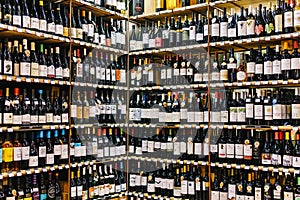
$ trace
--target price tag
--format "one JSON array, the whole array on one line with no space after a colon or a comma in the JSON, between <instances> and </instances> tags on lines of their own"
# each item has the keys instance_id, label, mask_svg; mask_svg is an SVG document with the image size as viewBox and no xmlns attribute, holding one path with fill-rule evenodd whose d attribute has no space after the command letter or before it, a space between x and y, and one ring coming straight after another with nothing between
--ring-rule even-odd
<instances>
[{"instance_id":1,"label":"price tag","mask_svg":"<svg viewBox=\"0 0 300 200\"><path fill-rule=\"evenodd\" d=\"M253 40L256 42L260 41L259 40L259 38L254 38Z\"/></svg>"},{"instance_id":2,"label":"price tag","mask_svg":"<svg viewBox=\"0 0 300 200\"><path fill-rule=\"evenodd\" d=\"M11 76L7 76L6 79L8 81L12 81L12 77Z\"/></svg>"},{"instance_id":3,"label":"price tag","mask_svg":"<svg viewBox=\"0 0 300 200\"><path fill-rule=\"evenodd\" d=\"M8 172L8 176L11 177L9 178L14 177L14 174L10 172L9 174Z\"/></svg>"},{"instance_id":4,"label":"price tag","mask_svg":"<svg viewBox=\"0 0 300 200\"><path fill-rule=\"evenodd\" d=\"M63 81L59 81L59 85L63 85Z\"/></svg>"},{"instance_id":5,"label":"price tag","mask_svg":"<svg viewBox=\"0 0 300 200\"><path fill-rule=\"evenodd\" d=\"M242 167L240 165L236 165L236 169L240 169Z\"/></svg>"},{"instance_id":6,"label":"price tag","mask_svg":"<svg viewBox=\"0 0 300 200\"><path fill-rule=\"evenodd\" d=\"M288 81L283 81L282 84L284 84L284 85L288 84Z\"/></svg>"},{"instance_id":7,"label":"price tag","mask_svg":"<svg viewBox=\"0 0 300 200\"><path fill-rule=\"evenodd\" d=\"M251 167L247 165L246 167L245 165L245 170L249 170L250 168Z\"/></svg>"},{"instance_id":8,"label":"price tag","mask_svg":"<svg viewBox=\"0 0 300 200\"><path fill-rule=\"evenodd\" d=\"M239 130L243 128L241 126L237 126L237 127L235 128Z\"/></svg>"},{"instance_id":9,"label":"price tag","mask_svg":"<svg viewBox=\"0 0 300 200\"><path fill-rule=\"evenodd\" d=\"M258 167L256 166L254 166L253 169L254 171L258 171Z\"/></svg>"},{"instance_id":10,"label":"price tag","mask_svg":"<svg viewBox=\"0 0 300 200\"><path fill-rule=\"evenodd\" d=\"M270 41L271 37L270 39L270 36L266 36L268 37L265 37L265 41Z\"/></svg>"},{"instance_id":11,"label":"price tag","mask_svg":"<svg viewBox=\"0 0 300 200\"><path fill-rule=\"evenodd\" d=\"M229 130L234 128L233 127L232 125L228 125L228 128Z\"/></svg>"},{"instance_id":12,"label":"price tag","mask_svg":"<svg viewBox=\"0 0 300 200\"><path fill-rule=\"evenodd\" d=\"M274 172L278 172L278 168L274 168L273 172L274 170Z\"/></svg>"},{"instance_id":13,"label":"price tag","mask_svg":"<svg viewBox=\"0 0 300 200\"><path fill-rule=\"evenodd\" d=\"M26 174L31 174L31 170L26 170Z\"/></svg>"},{"instance_id":14,"label":"price tag","mask_svg":"<svg viewBox=\"0 0 300 200\"><path fill-rule=\"evenodd\" d=\"M277 85L279 83L277 82L279 81L276 80L272 81L273 86L274 85Z\"/></svg>"},{"instance_id":15,"label":"price tag","mask_svg":"<svg viewBox=\"0 0 300 200\"><path fill-rule=\"evenodd\" d=\"M17 172L17 176L19 177L23 175L22 174L21 172Z\"/></svg>"},{"instance_id":16,"label":"price tag","mask_svg":"<svg viewBox=\"0 0 300 200\"><path fill-rule=\"evenodd\" d=\"M50 127L51 130L54 130L55 128L54 124L53 126L52 124Z\"/></svg>"},{"instance_id":17,"label":"price tag","mask_svg":"<svg viewBox=\"0 0 300 200\"><path fill-rule=\"evenodd\" d=\"M38 78L34 78L34 83L39 83L39 79Z\"/></svg>"},{"instance_id":18,"label":"price tag","mask_svg":"<svg viewBox=\"0 0 300 200\"><path fill-rule=\"evenodd\" d=\"M9 132L13 132L13 128L8 128L7 131Z\"/></svg>"},{"instance_id":19,"label":"price tag","mask_svg":"<svg viewBox=\"0 0 300 200\"><path fill-rule=\"evenodd\" d=\"M250 39L249 37L247 40L247 43L251 43L252 41L251 37Z\"/></svg>"},{"instance_id":20,"label":"price tag","mask_svg":"<svg viewBox=\"0 0 300 200\"><path fill-rule=\"evenodd\" d=\"M56 169L53 167L51 167L50 170L53 171Z\"/></svg>"},{"instance_id":21,"label":"price tag","mask_svg":"<svg viewBox=\"0 0 300 200\"><path fill-rule=\"evenodd\" d=\"M36 168L35 173L39 173L41 172L37 169Z\"/></svg>"},{"instance_id":22,"label":"price tag","mask_svg":"<svg viewBox=\"0 0 300 200\"><path fill-rule=\"evenodd\" d=\"M58 40L58 36L53 35L53 39L56 40Z\"/></svg>"},{"instance_id":23,"label":"price tag","mask_svg":"<svg viewBox=\"0 0 300 200\"><path fill-rule=\"evenodd\" d=\"M47 172L47 168L43 168L42 170L43 172Z\"/></svg>"},{"instance_id":24,"label":"price tag","mask_svg":"<svg viewBox=\"0 0 300 200\"><path fill-rule=\"evenodd\" d=\"M260 85L260 81L256 81L255 84L256 85Z\"/></svg>"},{"instance_id":25,"label":"price tag","mask_svg":"<svg viewBox=\"0 0 300 200\"><path fill-rule=\"evenodd\" d=\"M55 83L55 81L53 80L51 80L51 84L54 85Z\"/></svg>"},{"instance_id":26,"label":"price tag","mask_svg":"<svg viewBox=\"0 0 300 200\"><path fill-rule=\"evenodd\" d=\"M61 170L64 168L60 165L59 167L58 165L58 169Z\"/></svg>"},{"instance_id":27,"label":"price tag","mask_svg":"<svg viewBox=\"0 0 300 200\"><path fill-rule=\"evenodd\" d=\"M295 84L298 84L300 82L297 80L293 80L294 85Z\"/></svg>"},{"instance_id":28,"label":"price tag","mask_svg":"<svg viewBox=\"0 0 300 200\"><path fill-rule=\"evenodd\" d=\"M31 81L31 79L30 78L26 78L26 82L30 83Z\"/></svg>"},{"instance_id":29,"label":"price tag","mask_svg":"<svg viewBox=\"0 0 300 200\"><path fill-rule=\"evenodd\" d=\"M263 81L263 84L266 85L268 84L268 81Z\"/></svg>"},{"instance_id":30,"label":"price tag","mask_svg":"<svg viewBox=\"0 0 300 200\"><path fill-rule=\"evenodd\" d=\"M4 129L0 128L0 132L3 132L3 130Z\"/></svg>"},{"instance_id":31,"label":"price tag","mask_svg":"<svg viewBox=\"0 0 300 200\"><path fill-rule=\"evenodd\" d=\"M263 171L268 171L268 167L263 167Z\"/></svg>"},{"instance_id":32,"label":"price tag","mask_svg":"<svg viewBox=\"0 0 300 200\"><path fill-rule=\"evenodd\" d=\"M16 77L16 82L21 82L21 78L20 77Z\"/></svg>"},{"instance_id":33,"label":"price tag","mask_svg":"<svg viewBox=\"0 0 300 200\"><path fill-rule=\"evenodd\" d=\"M244 84L242 82L237 82L239 83L236 85L241 86Z\"/></svg>"},{"instance_id":34,"label":"price tag","mask_svg":"<svg viewBox=\"0 0 300 200\"><path fill-rule=\"evenodd\" d=\"M278 130L278 126L274 126L273 125L272 130Z\"/></svg>"}]
</instances>

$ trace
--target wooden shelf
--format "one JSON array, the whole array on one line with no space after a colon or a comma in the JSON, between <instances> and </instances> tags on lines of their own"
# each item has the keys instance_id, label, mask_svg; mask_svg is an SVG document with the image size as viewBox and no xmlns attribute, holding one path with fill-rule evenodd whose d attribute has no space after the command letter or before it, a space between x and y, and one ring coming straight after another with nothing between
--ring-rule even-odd
<instances>
[{"instance_id":1,"label":"wooden shelf","mask_svg":"<svg viewBox=\"0 0 300 200\"><path fill-rule=\"evenodd\" d=\"M21 83L30 83L41 84L58 85L67 86L71 84L69 83L71 82L62 80L54 79L48 79L47 77L43 78L42 77L38 78L26 77L13 76L7 75L0 75L0 81L14 82Z\"/></svg>"},{"instance_id":2,"label":"wooden shelf","mask_svg":"<svg viewBox=\"0 0 300 200\"><path fill-rule=\"evenodd\" d=\"M118 84L114 85L107 85L97 84L91 83L75 82L71 82L72 87L73 86L80 87L87 87L105 89L120 90L126 91L129 89L125 86L118 86Z\"/></svg>"},{"instance_id":3,"label":"wooden shelf","mask_svg":"<svg viewBox=\"0 0 300 200\"><path fill-rule=\"evenodd\" d=\"M24 176L30 174L35 174L44 173L46 172L60 170L65 169L69 169L69 165L67 164L59 164L61 165L56 165L44 167L40 168L41 167L36 168L32 168L25 170L15 171L0 173L0 179L7 178L11 178L17 176L17 177Z\"/></svg>"},{"instance_id":4,"label":"wooden shelf","mask_svg":"<svg viewBox=\"0 0 300 200\"><path fill-rule=\"evenodd\" d=\"M130 17L130 21L141 22L147 20L153 21L162 20L166 17L172 17L170 16L177 18L179 15L183 17L186 13L187 14L191 15L191 12L195 12L205 14L208 4L206 3L201 3L203 4L198 4L181 8L176 8L172 10L166 10L158 12L140 15Z\"/></svg>"},{"instance_id":5,"label":"wooden shelf","mask_svg":"<svg viewBox=\"0 0 300 200\"><path fill-rule=\"evenodd\" d=\"M23 38L25 38L29 40L30 41L36 41L41 42L47 44L58 44L62 45L63 44L67 44L70 42L69 38L61 36L57 36L52 34L44 33L27 29L14 27L15 26L6 25L1 23L0 26L0 37L3 38L7 37L10 39L15 39L19 40Z\"/></svg>"},{"instance_id":6,"label":"wooden shelf","mask_svg":"<svg viewBox=\"0 0 300 200\"><path fill-rule=\"evenodd\" d=\"M30 125L26 126L22 125L18 126L12 125L6 125L0 126L0 132L23 132L30 131L47 130L55 130L59 129L60 130L65 129L69 129L71 128L67 125L46 125L48 124L42 125L43 124L39 125Z\"/></svg>"},{"instance_id":7,"label":"wooden shelf","mask_svg":"<svg viewBox=\"0 0 300 200\"><path fill-rule=\"evenodd\" d=\"M293 32L295 33L287 34L273 35L271 36L259 37L230 41L226 41L210 42L209 48L210 46L211 53L216 52L221 52L228 51L233 48L237 51L247 51L251 48L257 49L260 44L264 49L267 45L272 47L276 45L281 45L282 40L299 40L299 32ZM206 49L208 48L208 43L201 43L203 44L198 44L183 46L166 48L158 49L135 51L130 52L129 55L133 56L146 55L156 55L162 57L165 55L169 55L170 53L175 54L179 54L190 52L195 53L199 53L199 49L204 51L201 53L206 53Z\"/></svg>"},{"instance_id":8,"label":"wooden shelf","mask_svg":"<svg viewBox=\"0 0 300 200\"><path fill-rule=\"evenodd\" d=\"M75 7L79 7L77 8L84 9L90 11L92 11L94 15L100 16L107 17L115 19L127 19L127 16L123 14L103 8L101 8L90 3L84 1L78 0L73 0L72 2L72 6ZM67 5L71 4L70 3L70 0L56 0L53 2L58 3L63 3Z\"/></svg>"},{"instance_id":9,"label":"wooden shelf","mask_svg":"<svg viewBox=\"0 0 300 200\"><path fill-rule=\"evenodd\" d=\"M298 168L288 167L277 167L271 166L273 167L267 166L266 166L258 165L260 166L254 165L239 164L233 163L216 163L212 162L211 165L211 167L225 168L230 169L241 169L257 171L274 172L291 173L296 174L300 174L299 170Z\"/></svg>"}]
</instances>

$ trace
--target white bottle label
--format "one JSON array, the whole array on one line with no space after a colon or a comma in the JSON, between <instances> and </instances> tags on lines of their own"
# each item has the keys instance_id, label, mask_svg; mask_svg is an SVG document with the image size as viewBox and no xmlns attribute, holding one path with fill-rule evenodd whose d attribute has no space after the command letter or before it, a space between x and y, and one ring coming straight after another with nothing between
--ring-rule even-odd
<instances>
[{"instance_id":1,"label":"white bottle label","mask_svg":"<svg viewBox=\"0 0 300 200\"><path fill-rule=\"evenodd\" d=\"M238 21L238 36L246 36L247 34L247 21Z\"/></svg>"},{"instance_id":2,"label":"white bottle label","mask_svg":"<svg viewBox=\"0 0 300 200\"><path fill-rule=\"evenodd\" d=\"M228 22L221 22L220 25L220 37L227 37L228 33Z\"/></svg>"},{"instance_id":3,"label":"white bottle label","mask_svg":"<svg viewBox=\"0 0 300 200\"><path fill-rule=\"evenodd\" d=\"M288 11L290 12L284 12L284 28L293 27L293 11Z\"/></svg>"},{"instance_id":4,"label":"white bottle label","mask_svg":"<svg viewBox=\"0 0 300 200\"><path fill-rule=\"evenodd\" d=\"M291 60L289 59L282 59L281 62L281 69L284 70L290 70L291 68Z\"/></svg>"},{"instance_id":5,"label":"white bottle label","mask_svg":"<svg viewBox=\"0 0 300 200\"><path fill-rule=\"evenodd\" d=\"M278 15L275 15L275 31L276 33L281 32L282 32L282 23L283 25L282 20L282 16L283 18L282 14Z\"/></svg>"}]
</instances>

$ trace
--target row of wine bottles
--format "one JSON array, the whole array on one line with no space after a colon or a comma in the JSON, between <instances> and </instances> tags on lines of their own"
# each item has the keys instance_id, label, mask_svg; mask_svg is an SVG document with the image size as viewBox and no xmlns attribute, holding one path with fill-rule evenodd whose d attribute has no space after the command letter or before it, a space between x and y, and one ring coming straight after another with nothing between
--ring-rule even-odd
<instances>
[{"instance_id":1,"label":"row of wine bottles","mask_svg":"<svg viewBox=\"0 0 300 200\"><path fill-rule=\"evenodd\" d=\"M224 199L253 199L257 200L266 199L287 199L289 200L298 199L300 195L300 179L299 175L296 175L287 173L286 172L284 176L281 172L276 172L276 173L256 171L256 172L244 170L226 169L219 170L215 168L211 174L212 185L211 195L211 199L215 200Z\"/></svg>"},{"instance_id":2,"label":"row of wine bottles","mask_svg":"<svg viewBox=\"0 0 300 200\"><path fill-rule=\"evenodd\" d=\"M68 101L68 97L65 95L65 91L62 91L61 97L58 91L53 91L53 95L50 96L50 90L47 90L46 95L42 89L38 90L36 94L35 88L31 90L31 99L27 93L27 89L23 89L23 95L20 94L20 88L14 88L13 95L10 91L10 88L5 88L5 97L3 91L4 90L0 89L0 102L1 106L0 111L0 123L4 125L25 125L51 124L67 124L69 119ZM39 97L37 98L37 94Z\"/></svg>"},{"instance_id":3,"label":"row of wine bottles","mask_svg":"<svg viewBox=\"0 0 300 200\"><path fill-rule=\"evenodd\" d=\"M126 136L124 130L121 128L107 128L103 127L101 128L80 128L74 129L71 137L70 152L70 160L72 163L79 162L83 162L87 160L91 161L96 160L100 162L104 159L110 159L121 156L125 156L127 151L126 150Z\"/></svg>"},{"instance_id":4,"label":"row of wine bottles","mask_svg":"<svg viewBox=\"0 0 300 200\"><path fill-rule=\"evenodd\" d=\"M122 21L118 22L111 19L111 22L104 24L103 17L98 17L88 10L88 17L86 10L76 9L77 13L75 15L72 7L71 19L70 16L70 11L68 7L63 5L60 3L56 3L54 7L52 2L47 2L47 8L44 4L44 1L39 1L39 3L35 0L30 2L24 1L20 2L17 0L13 2L7 1L1 3L1 21L3 24L12 25L19 28L24 28L60 36L68 37L70 36L74 39L78 39L82 41L93 43L120 49L125 49L126 41ZM72 27L70 30L70 23Z\"/></svg>"},{"instance_id":5,"label":"row of wine bottles","mask_svg":"<svg viewBox=\"0 0 300 200\"><path fill-rule=\"evenodd\" d=\"M110 198L114 195L119 194L126 191L126 175L124 171L124 162L120 161L122 162L117 163L108 165L99 164L101 165L95 165L84 167L86 166L80 168L71 170L71 190L70 188L71 194L71 198L72 200L84 198L85 199Z\"/></svg>"},{"instance_id":6,"label":"row of wine bottles","mask_svg":"<svg viewBox=\"0 0 300 200\"><path fill-rule=\"evenodd\" d=\"M299 140L300 136L299 133L296 133L288 131L274 131L270 132L260 131L242 131L240 130L236 132L229 130L216 130L211 146L211 154L212 162L225 162L242 163L258 165L262 165L279 167L293 167L297 168L300 167L300 157L299 159L300 151L299 152L300 145Z\"/></svg>"},{"instance_id":7,"label":"row of wine bottles","mask_svg":"<svg viewBox=\"0 0 300 200\"><path fill-rule=\"evenodd\" d=\"M243 90L230 91L216 90L212 90L210 95L205 91L190 92L188 99L184 91L161 93L156 93L148 92L140 93L136 92L131 97L129 105L129 120L134 123L144 123L148 124L165 123L175 124L184 123L206 123L208 122L237 125L257 125L264 126L293 125L297 126L299 122L299 88L293 89L270 90L258 89L249 89L248 93Z\"/></svg>"},{"instance_id":8,"label":"row of wine bottles","mask_svg":"<svg viewBox=\"0 0 300 200\"><path fill-rule=\"evenodd\" d=\"M58 130L53 131L47 130L49 131L41 131L28 133L14 133L14 137L11 136L11 132L6 134L1 137L1 169L2 173L7 172L25 170L31 168L48 166L52 166L59 163L64 164L68 163L68 142L66 132L65 130L58 131Z\"/></svg>"},{"instance_id":9,"label":"row of wine bottles","mask_svg":"<svg viewBox=\"0 0 300 200\"><path fill-rule=\"evenodd\" d=\"M209 189L209 185L208 170L204 167L198 167L191 165L182 165L161 163L157 163L151 162L149 165L143 162L137 161L139 163L130 165L131 169L129 176L129 191L134 191L139 192L148 193L148 195L160 195L163 197L173 197L177 198L185 196L185 198L192 199L209 199L208 195Z\"/></svg>"},{"instance_id":10,"label":"row of wine bottles","mask_svg":"<svg viewBox=\"0 0 300 200\"><path fill-rule=\"evenodd\" d=\"M33 199L39 199L43 200L50 199L62 199L62 186L66 185L63 183L61 178L67 174L63 173L54 172L56 173L48 172L50 173L45 173L29 175L22 177L6 178L0 181L0 199L13 199L11 200L19 199L26 199L24 198Z\"/></svg>"},{"instance_id":11,"label":"row of wine bottles","mask_svg":"<svg viewBox=\"0 0 300 200\"><path fill-rule=\"evenodd\" d=\"M127 7L127 0L115 0L111 1L103 0L85 0L82 2L86 2L96 6L97 7L108 9L112 11L115 11L121 13L125 12Z\"/></svg>"},{"instance_id":12,"label":"row of wine bottles","mask_svg":"<svg viewBox=\"0 0 300 200\"><path fill-rule=\"evenodd\" d=\"M164 56L163 60L159 63L153 63L154 58L149 59L140 57L134 57L131 67L130 80L131 86L156 85L170 85L191 84L208 83L209 79L212 83L229 82L259 81L280 80L287 80L292 79L297 80L300 78L299 67L299 61L298 42L294 41L294 50L290 54L287 41L284 43L283 52L280 52L280 46L276 45L276 50L271 48L268 46L264 52L260 45L257 51L251 48L248 54L243 53L235 54L232 48L228 57L224 52L221 60L219 56L216 52L214 56L207 57L207 54L198 53L198 55L193 55L192 52L186 53L172 57L172 55ZM209 60L211 64L209 67ZM208 73L210 69L210 74Z\"/></svg>"},{"instance_id":13,"label":"row of wine bottles","mask_svg":"<svg viewBox=\"0 0 300 200\"><path fill-rule=\"evenodd\" d=\"M176 22L174 16L169 19L165 17L163 26L161 26L161 21L155 22L153 20L149 29L147 20L143 28L141 24L137 34L135 25L132 26L132 32L130 38L130 50L154 49L192 45L198 43L207 43L209 39L212 42L251 38L255 37L268 36L276 34L291 33L298 30L300 26L300 22L298 18L299 12L299 6L297 5L291 4L290 0L286 2L279 0L278 5L273 7L270 3L268 10L265 6L262 10L262 4L259 4L258 9L253 10L251 4L248 9L241 8L240 13L237 14L232 7L229 19L225 7L222 14L218 9L214 9L213 15L207 12L206 18L199 13L195 22L195 15L193 11L190 20L186 13L182 22L182 16L178 17Z\"/></svg>"},{"instance_id":14,"label":"row of wine bottles","mask_svg":"<svg viewBox=\"0 0 300 200\"><path fill-rule=\"evenodd\" d=\"M89 96L87 96L87 91L84 91L82 96L81 91L77 91L73 96L71 107L71 117L74 123L80 124L81 123L88 123L92 124L97 122L101 124L114 123L126 123L126 108L127 108L125 99L126 99L126 92L116 92L109 90L98 90L97 92L91 91Z\"/></svg>"}]
</instances>

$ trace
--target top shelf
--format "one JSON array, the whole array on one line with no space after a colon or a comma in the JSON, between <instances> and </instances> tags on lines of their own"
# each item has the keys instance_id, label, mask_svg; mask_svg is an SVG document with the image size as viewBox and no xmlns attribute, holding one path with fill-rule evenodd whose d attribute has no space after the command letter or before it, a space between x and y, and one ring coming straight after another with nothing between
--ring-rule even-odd
<instances>
[{"instance_id":1,"label":"top shelf","mask_svg":"<svg viewBox=\"0 0 300 200\"><path fill-rule=\"evenodd\" d=\"M246 8L250 5L256 5L261 4L266 5L270 2L271 2L273 6L275 2L277 1L273 0L267 2L263 2L260 0L220 0L222 1L218 1L207 3L198 4L190 6L180 8L176 8L171 10L166 10L158 12L153 13L149 13L135 16L131 16L130 19L132 21L141 22L145 20L157 20L162 19L165 17L175 16L180 15L182 16L186 14L190 14L191 12L195 12L200 13L204 15L209 6L221 9L227 8L227 12L230 11L228 8L233 8L238 9L242 6Z\"/></svg>"},{"instance_id":2,"label":"top shelf","mask_svg":"<svg viewBox=\"0 0 300 200\"><path fill-rule=\"evenodd\" d=\"M85 9L94 12L92 13L98 16L109 17L115 19L125 19L129 18L125 15L114 11L108 10L110 9L101 8L90 3L84 1L78 0L74 0L72 1L72 5L73 7L77 7L81 9ZM69 4L71 0L56 0L55 2L59 3Z\"/></svg>"},{"instance_id":3,"label":"top shelf","mask_svg":"<svg viewBox=\"0 0 300 200\"><path fill-rule=\"evenodd\" d=\"M162 19L166 17L181 15L181 16L187 13L187 14L193 11L196 12L204 14L209 4L207 3L201 3L203 4L198 4L190 6L180 8L176 8L172 10L166 10L158 12L140 15L130 17L130 20L140 22L146 20L155 20Z\"/></svg>"}]
</instances>

